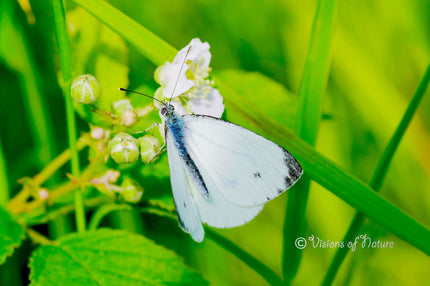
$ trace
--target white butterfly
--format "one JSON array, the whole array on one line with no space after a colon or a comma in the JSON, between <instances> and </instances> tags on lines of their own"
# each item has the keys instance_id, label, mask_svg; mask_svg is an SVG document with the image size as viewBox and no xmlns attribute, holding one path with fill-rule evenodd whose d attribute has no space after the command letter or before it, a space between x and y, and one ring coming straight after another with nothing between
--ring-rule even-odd
<instances>
[{"instance_id":1,"label":"white butterfly","mask_svg":"<svg viewBox=\"0 0 430 286\"><path fill-rule=\"evenodd\" d=\"M165 138L169 164L172 189L180 225L184 231L190 233L193 239L198 242L202 241L204 237L203 223L219 228L228 228L242 225L251 220L260 212L266 202L276 197L289 188L299 179L303 172L301 166L288 151L271 141L253 132L235 124L213 117L201 115L179 115L170 104L163 102L160 110L165 126Z\"/></svg>"}]
</instances>

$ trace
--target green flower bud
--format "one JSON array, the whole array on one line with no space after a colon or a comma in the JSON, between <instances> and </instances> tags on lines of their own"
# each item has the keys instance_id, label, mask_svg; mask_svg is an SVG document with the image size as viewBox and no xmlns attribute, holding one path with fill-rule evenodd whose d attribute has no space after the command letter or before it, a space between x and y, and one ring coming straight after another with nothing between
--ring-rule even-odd
<instances>
[{"instance_id":1,"label":"green flower bud","mask_svg":"<svg viewBox=\"0 0 430 286\"><path fill-rule=\"evenodd\" d=\"M144 136L139 138L140 153L142 161L146 164L147 164L155 160L159 153L161 146L161 145L158 139L150 135L146 135Z\"/></svg>"},{"instance_id":2,"label":"green flower bud","mask_svg":"<svg viewBox=\"0 0 430 286\"><path fill-rule=\"evenodd\" d=\"M115 114L119 115L123 113L125 111L133 111L133 107L131 104L129 99L124 99L120 100L113 102L113 110Z\"/></svg>"},{"instance_id":3,"label":"green flower bud","mask_svg":"<svg viewBox=\"0 0 430 286\"><path fill-rule=\"evenodd\" d=\"M142 196L143 192L143 191L138 184L136 184L133 180L129 179L125 179L121 185L122 189L121 196L122 194L122 196L126 202L135 203L139 202Z\"/></svg>"},{"instance_id":4,"label":"green flower bud","mask_svg":"<svg viewBox=\"0 0 430 286\"><path fill-rule=\"evenodd\" d=\"M126 133L118 133L109 143L109 147L111 151L111 156L116 163L121 164L130 163L134 163L138 159L139 153L139 149L137 143L138 143L137 139Z\"/></svg>"},{"instance_id":5,"label":"green flower bud","mask_svg":"<svg viewBox=\"0 0 430 286\"><path fill-rule=\"evenodd\" d=\"M71 88L71 95L74 101L83 104L91 104L96 102L99 97L101 93L101 89L99 84L96 79L93 75L88 74L86 75L82 75L74 79Z\"/></svg>"},{"instance_id":6,"label":"green flower bud","mask_svg":"<svg viewBox=\"0 0 430 286\"><path fill-rule=\"evenodd\" d=\"M154 97L154 105L158 110L161 106L161 103L158 101L163 101L164 99L163 91L163 87L159 87L155 92Z\"/></svg>"},{"instance_id":7,"label":"green flower bud","mask_svg":"<svg viewBox=\"0 0 430 286\"><path fill-rule=\"evenodd\" d=\"M155 81L159 84L161 84L161 80L160 76L163 70L166 66L166 65L170 63L167 62L166 63L156 68L158 69L155 70L154 77Z\"/></svg>"}]
</instances>

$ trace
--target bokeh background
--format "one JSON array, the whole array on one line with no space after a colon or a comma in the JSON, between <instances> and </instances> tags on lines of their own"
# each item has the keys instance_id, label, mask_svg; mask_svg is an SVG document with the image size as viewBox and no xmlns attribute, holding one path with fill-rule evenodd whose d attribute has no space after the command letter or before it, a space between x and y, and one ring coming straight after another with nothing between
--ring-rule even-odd
<instances>
[{"instance_id":1,"label":"bokeh background","mask_svg":"<svg viewBox=\"0 0 430 286\"><path fill-rule=\"evenodd\" d=\"M428 0L360 1L338 1L331 51L331 64L319 135L316 149L365 182L369 180L385 147L401 118L430 60L430 10ZM293 129L296 118L297 94L308 48L316 1L246 0L230 1L204 0L174 1L116 1L110 3L179 50L195 37L210 43L212 55L211 67L216 75L276 120ZM1 0L0 5L0 123L1 147L8 178L1 178L3 200L19 191L18 178L32 176L68 146L64 102L58 81L59 61L54 34L50 1ZM70 1L66 1L68 23L75 60L75 76L84 73L96 74L104 90L115 92L119 86L151 93L158 87L152 76L156 67L134 48ZM175 251L214 285L267 285L263 279L239 260L209 240L201 244L194 243L173 222L150 215L120 213L109 216L104 225L139 232ZM426 227L430 227L430 99L428 91L395 156L381 192L382 196L403 210ZM367 221L361 233L368 233L370 237L396 243L394 249L365 249L349 254L336 279L336 285L423 285L429 281L430 259L423 253L387 232L371 221ZM256 219L244 226L219 232L241 246L277 272L281 274L282 232L285 209L288 195L284 195L268 203ZM324 240L341 241L355 210L317 184L312 184L307 211L307 235L315 235ZM307 247L303 253L302 261L294 285L315 285L322 281L335 250ZM28 241L0 270L0 285L26 285L28 272L26 265L29 253L34 247ZM156 165L140 172L145 190L152 191L169 188L166 160L162 158ZM72 215L38 229L53 238L73 230ZM78 119L79 131L89 131L87 120ZM285 104L279 107L270 103L280 96ZM58 176L63 179L69 168L63 168Z\"/></svg>"}]
</instances>

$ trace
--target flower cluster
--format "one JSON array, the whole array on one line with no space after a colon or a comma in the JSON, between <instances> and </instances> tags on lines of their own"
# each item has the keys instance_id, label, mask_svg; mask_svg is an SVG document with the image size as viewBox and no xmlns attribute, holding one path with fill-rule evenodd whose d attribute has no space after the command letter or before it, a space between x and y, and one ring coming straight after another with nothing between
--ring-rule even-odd
<instances>
[{"instance_id":1,"label":"flower cluster","mask_svg":"<svg viewBox=\"0 0 430 286\"><path fill-rule=\"evenodd\" d=\"M209 51L210 47L208 43L202 43L199 38L194 38L188 45L178 52L173 62L167 62L156 70L155 75L155 79L161 86L156 92L155 97L160 100L172 101L171 103L179 114L201 114L208 115L219 118L222 116L224 109L223 98L214 86L214 82L208 78L211 70L209 66L211 55ZM158 108L160 103L154 102Z\"/></svg>"},{"instance_id":2,"label":"flower cluster","mask_svg":"<svg viewBox=\"0 0 430 286\"><path fill-rule=\"evenodd\" d=\"M161 145L158 139L148 134L138 139L135 138L129 134L125 133L118 133L109 143L110 153L112 158L116 163L121 164L128 164L135 163L139 157L140 154L143 163L147 164L155 160L159 154L161 150Z\"/></svg>"},{"instance_id":3,"label":"flower cluster","mask_svg":"<svg viewBox=\"0 0 430 286\"><path fill-rule=\"evenodd\" d=\"M75 79L71 88L71 96L77 103L90 105L91 109L112 124L105 129L96 126L92 127L90 135L97 143L96 149L105 156L109 153L111 158L118 164L133 164L140 158L145 165L155 161L159 156L163 148L159 140L154 136L147 134L139 138L133 137L128 131L140 126L140 121L153 111L160 107L160 103L156 101L146 106L133 107L128 97L112 102L110 111L101 108L95 103L101 95L100 86L93 75L82 75ZM197 38L191 41L187 46L180 50L172 62L167 62L158 68L155 73L155 79L161 86L155 93L154 98L166 102L170 102L179 114L201 114L220 118L224 111L223 98L214 86L214 81L210 79L211 68L209 66L211 58L210 47L208 43L203 43ZM110 170L104 174L91 179L89 183L103 193L113 198L118 195L128 202L138 202L143 192L135 182L125 179L120 186L116 183L120 176L120 171ZM46 193L41 193L39 197L46 197ZM160 136L163 137L163 129Z\"/></svg>"}]
</instances>

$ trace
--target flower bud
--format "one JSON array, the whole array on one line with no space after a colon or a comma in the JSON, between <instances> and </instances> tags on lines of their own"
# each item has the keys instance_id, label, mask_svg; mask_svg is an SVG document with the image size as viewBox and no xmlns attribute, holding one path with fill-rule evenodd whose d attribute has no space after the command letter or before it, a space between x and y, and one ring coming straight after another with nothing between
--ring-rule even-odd
<instances>
[{"instance_id":1,"label":"flower bud","mask_svg":"<svg viewBox=\"0 0 430 286\"><path fill-rule=\"evenodd\" d=\"M113 199L115 198L115 194L116 192L120 192L122 189L118 186L114 184L118 179L121 173L115 170L108 170L102 175L94 178L89 181L89 183L102 193L108 196Z\"/></svg>"},{"instance_id":2,"label":"flower bud","mask_svg":"<svg viewBox=\"0 0 430 286\"><path fill-rule=\"evenodd\" d=\"M130 126L136 123L136 113L134 111L126 110L121 114L121 123L126 126Z\"/></svg>"},{"instance_id":3,"label":"flower bud","mask_svg":"<svg viewBox=\"0 0 430 286\"><path fill-rule=\"evenodd\" d=\"M90 134L93 139L99 140L103 139L105 133L103 128L95 126L91 129L91 133Z\"/></svg>"},{"instance_id":4,"label":"flower bud","mask_svg":"<svg viewBox=\"0 0 430 286\"><path fill-rule=\"evenodd\" d=\"M139 185L136 184L133 180L129 179L124 179L124 180L121 186L122 190L121 194L124 199L126 202L135 203L139 202L142 196L143 192Z\"/></svg>"},{"instance_id":5,"label":"flower bud","mask_svg":"<svg viewBox=\"0 0 430 286\"><path fill-rule=\"evenodd\" d=\"M142 161L146 164L150 163L155 160L159 153L161 145L158 139L150 135L146 135L144 136L139 138L140 153Z\"/></svg>"},{"instance_id":6,"label":"flower bud","mask_svg":"<svg viewBox=\"0 0 430 286\"><path fill-rule=\"evenodd\" d=\"M138 159L139 153L139 149L137 143L138 143L137 139L126 133L119 133L110 141L109 146L111 152L111 156L114 161L119 164L134 163Z\"/></svg>"},{"instance_id":7,"label":"flower bud","mask_svg":"<svg viewBox=\"0 0 430 286\"><path fill-rule=\"evenodd\" d=\"M71 95L74 101L83 104L91 104L96 102L99 97L101 93L101 89L99 84L96 79L93 75L88 74L86 75L82 75L74 79L71 88Z\"/></svg>"},{"instance_id":8,"label":"flower bud","mask_svg":"<svg viewBox=\"0 0 430 286\"><path fill-rule=\"evenodd\" d=\"M115 114L119 115L123 113L125 111L133 111L133 107L131 104L130 100L127 98L128 99L124 99L113 102L113 110Z\"/></svg>"},{"instance_id":9,"label":"flower bud","mask_svg":"<svg viewBox=\"0 0 430 286\"><path fill-rule=\"evenodd\" d=\"M159 87L155 92L154 97L154 106L159 109L161 106L160 100L161 101L165 100L164 99L163 91L163 87Z\"/></svg>"},{"instance_id":10,"label":"flower bud","mask_svg":"<svg viewBox=\"0 0 430 286\"><path fill-rule=\"evenodd\" d=\"M154 77L155 81L159 84L161 84L161 75L163 71L163 69L170 63L168 62L167 62L162 65L156 68L154 75Z\"/></svg>"}]
</instances>

